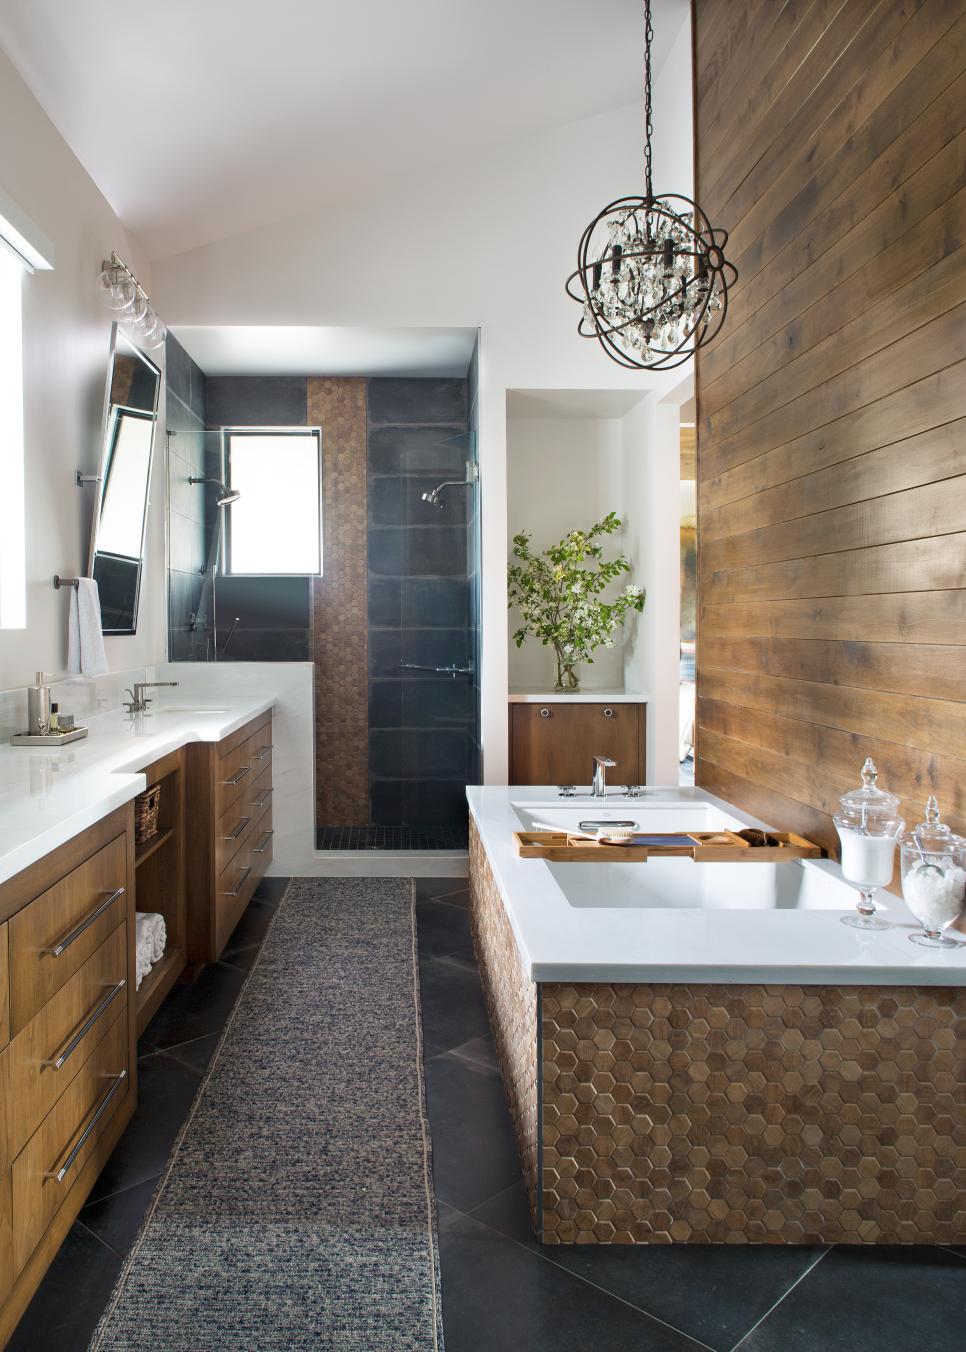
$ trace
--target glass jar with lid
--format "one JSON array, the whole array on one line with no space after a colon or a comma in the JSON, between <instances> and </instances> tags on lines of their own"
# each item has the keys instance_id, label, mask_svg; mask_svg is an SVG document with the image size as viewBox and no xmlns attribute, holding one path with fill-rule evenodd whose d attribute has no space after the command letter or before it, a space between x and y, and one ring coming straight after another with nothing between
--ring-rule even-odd
<instances>
[{"instance_id":1,"label":"glass jar with lid","mask_svg":"<svg viewBox=\"0 0 966 1352\"><path fill-rule=\"evenodd\" d=\"M929 796L924 821L900 838L900 853L903 896L907 906L924 928L908 936L912 942L931 948L956 948L957 943L942 933L961 916L966 904L966 840L956 835L943 823L935 796Z\"/></svg>"},{"instance_id":2,"label":"glass jar with lid","mask_svg":"<svg viewBox=\"0 0 966 1352\"><path fill-rule=\"evenodd\" d=\"M874 893L877 888L887 885L893 878L896 838L906 825L899 814L899 798L877 787L877 770L871 758L867 758L861 770L862 786L841 796L839 812L833 818L841 843L841 865L843 876L857 887L860 894L855 913L841 917L842 923L864 930L884 930L892 927L877 914Z\"/></svg>"}]
</instances>

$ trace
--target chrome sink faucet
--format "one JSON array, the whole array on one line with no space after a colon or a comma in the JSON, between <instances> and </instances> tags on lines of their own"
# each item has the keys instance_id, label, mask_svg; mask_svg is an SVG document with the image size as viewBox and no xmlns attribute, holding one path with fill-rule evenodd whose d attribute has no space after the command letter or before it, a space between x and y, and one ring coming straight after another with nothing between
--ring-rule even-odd
<instances>
[{"instance_id":1,"label":"chrome sink faucet","mask_svg":"<svg viewBox=\"0 0 966 1352\"><path fill-rule=\"evenodd\" d=\"M168 687L175 687L179 684L176 680L166 682L150 682L134 683L133 690L129 688L125 691L132 697L130 702L124 702L128 713L132 715L145 712L148 706L152 701L144 696L147 688Z\"/></svg>"},{"instance_id":2,"label":"chrome sink faucet","mask_svg":"<svg viewBox=\"0 0 966 1352\"><path fill-rule=\"evenodd\" d=\"M606 770L614 767L618 764L615 760L605 756L595 756L592 786L592 797L597 798L606 798Z\"/></svg>"}]
</instances>

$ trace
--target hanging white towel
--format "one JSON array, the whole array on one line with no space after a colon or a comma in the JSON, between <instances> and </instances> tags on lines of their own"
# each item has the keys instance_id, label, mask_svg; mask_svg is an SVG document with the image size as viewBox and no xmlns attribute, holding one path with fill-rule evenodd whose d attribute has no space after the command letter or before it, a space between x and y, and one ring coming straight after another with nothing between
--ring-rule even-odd
<instances>
[{"instance_id":1,"label":"hanging white towel","mask_svg":"<svg viewBox=\"0 0 966 1352\"><path fill-rule=\"evenodd\" d=\"M81 577L71 589L69 612L68 671L88 677L94 677L107 673L108 667L103 641L101 611L97 584L94 579Z\"/></svg>"}]
</instances>

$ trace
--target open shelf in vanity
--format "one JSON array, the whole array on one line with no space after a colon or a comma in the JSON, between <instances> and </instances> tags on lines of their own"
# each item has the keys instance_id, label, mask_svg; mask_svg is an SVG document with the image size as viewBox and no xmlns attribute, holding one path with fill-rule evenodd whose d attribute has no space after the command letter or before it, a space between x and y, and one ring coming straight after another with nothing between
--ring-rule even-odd
<instances>
[{"instance_id":1,"label":"open shelf in vanity","mask_svg":"<svg viewBox=\"0 0 966 1352\"><path fill-rule=\"evenodd\" d=\"M140 912L158 912L164 917L166 930L165 952L144 977L137 991L137 1032L140 1036L184 970L187 963L185 861L185 786L184 751L180 749L145 768L148 787L160 785L161 795L157 832L147 840L135 846L136 910Z\"/></svg>"}]
</instances>

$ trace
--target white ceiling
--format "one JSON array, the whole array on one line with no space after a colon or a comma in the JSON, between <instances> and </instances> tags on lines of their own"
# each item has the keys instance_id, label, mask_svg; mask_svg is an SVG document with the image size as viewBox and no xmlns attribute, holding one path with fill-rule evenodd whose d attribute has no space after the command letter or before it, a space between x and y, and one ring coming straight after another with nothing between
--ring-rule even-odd
<instances>
[{"instance_id":1,"label":"white ceiling","mask_svg":"<svg viewBox=\"0 0 966 1352\"><path fill-rule=\"evenodd\" d=\"M172 326L172 333L207 375L343 375L464 377L467 372L477 332L474 328L374 328L322 326Z\"/></svg>"},{"instance_id":2,"label":"white ceiling","mask_svg":"<svg viewBox=\"0 0 966 1352\"><path fill-rule=\"evenodd\" d=\"M641 0L393 0L155 0L144 5L101 0L0 0L0 44L88 172L151 257L164 257L332 201L344 201L376 184L431 165L462 162L475 151L625 104L640 96L643 34ZM688 0L653 0L654 68L658 70L688 13Z\"/></svg>"}]
</instances>

